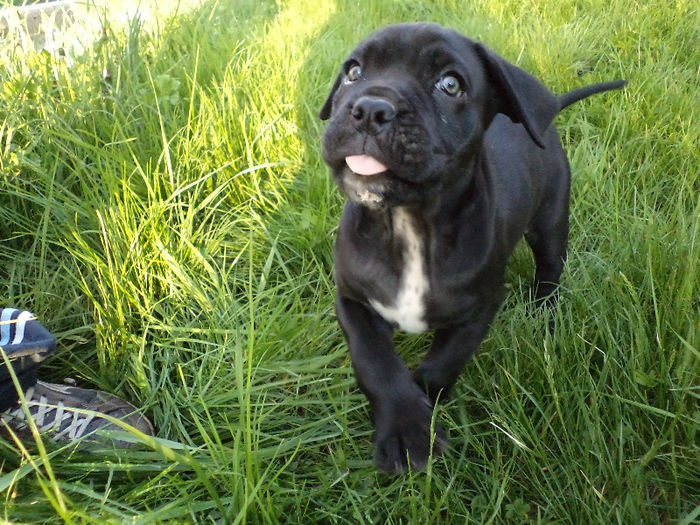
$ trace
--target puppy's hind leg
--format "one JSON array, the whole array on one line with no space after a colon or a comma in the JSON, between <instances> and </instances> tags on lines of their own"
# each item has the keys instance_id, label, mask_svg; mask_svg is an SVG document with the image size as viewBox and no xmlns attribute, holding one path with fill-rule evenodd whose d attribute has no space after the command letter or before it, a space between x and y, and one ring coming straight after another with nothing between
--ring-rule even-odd
<instances>
[{"instance_id":1,"label":"puppy's hind leg","mask_svg":"<svg viewBox=\"0 0 700 525\"><path fill-rule=\"evenodd\" d=\"M566 170L559 179L558 187L548 194L548 199L543 203L535 216L525 237L533 253L535 262L535 277L533 285L534 296L537 306L551 306L556 302L558 286L567 256L567 247L569 224L569 177L567 165Z\"/></svg>"},{"instance_id":2,"label":"puppy's hind leg","mask_svg":"<svg viewBox=\"0 0 700 525\"><path fill-rule=\"evenodd\" d=\"M566 258L566 238L562 236L554 242L550 239L543 241L541 235L531 232L525 236L533 251L536 266L533 290L536 306L552 306L558 298L558 286Z\"/></svg>"}]
</instances>

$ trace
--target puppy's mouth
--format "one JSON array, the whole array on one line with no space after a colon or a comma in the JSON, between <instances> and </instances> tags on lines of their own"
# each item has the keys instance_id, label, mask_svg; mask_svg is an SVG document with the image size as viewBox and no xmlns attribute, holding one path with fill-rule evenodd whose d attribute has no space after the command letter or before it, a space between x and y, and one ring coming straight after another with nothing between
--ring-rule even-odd
<instances>
[{"instance_id":1,"label":"puppy's mouth","mask_svg":"<svg viewBox=\"0 0 700 525\"><path fill-rule=\"evenodd\" d=\"M388 171L388 167L374 157L367 155L353 155L345 158L345 161L349 169L355 174L367 177L379 175Z\"/></svg>"},{"instance_id":2,"label":"puppy's mouth","mask_svg":"<svg viewBox=\"0 0 700 525\"><path fill-rule=\"evenodd\" d=\"M389 182L386 177L389 171L388 167L373 156L363 154L359 155L352 155L345 157L346 173L338 181L348 197L355 202L371 208L378 208L384 205Z\"/></svg>"},{"instance_id":3,"label":"puppy's mouth","mask_svg":"<svg viewBox=\"0 0 700 525\"><path fill-rule=\"evenodd\" d=\"M424 197L427 193L422 183L407 179L375 157L365 154L353 155L345 157L344 168L335 172L339 185L348 198L354 202L372 209L379 209L414 202Z\"/></svg>"}]
</instances>

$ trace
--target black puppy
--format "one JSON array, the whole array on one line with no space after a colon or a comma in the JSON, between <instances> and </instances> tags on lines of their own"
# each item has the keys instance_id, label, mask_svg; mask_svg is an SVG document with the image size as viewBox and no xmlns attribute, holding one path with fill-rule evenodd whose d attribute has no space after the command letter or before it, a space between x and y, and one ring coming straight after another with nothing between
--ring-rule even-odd
<instances>
[{"instance_id":1,"label":"black puppy","mask_svg":"<svg viewBox=\"0 0 700 525\"><path fill-rule=\"evenodd\" d=\"M552 121L562 108L592 94L624 86L622 81L587 86L558 98L529 74L502 59L487 48L441 26L429 24L400 24L383 29L362 42L346 61L320 114L331 121L323 136L323 156L348 200L341 219L335 252L336 312L347 341L358 384L370 401L375 425L375 460L379 469L391 473L424 467L430 455L432 407L438 396L444 396L481 342L503 299L503 275L509 256L524 234L535 256L535 297L541 301L556 289L566 256L570 176L569 165ZM395 328L410 332L436 331L432 345L414 375L395 352L392 335ZM435 423L434 454L446 447L444 431Z\"/></svg>"}]
</instances>

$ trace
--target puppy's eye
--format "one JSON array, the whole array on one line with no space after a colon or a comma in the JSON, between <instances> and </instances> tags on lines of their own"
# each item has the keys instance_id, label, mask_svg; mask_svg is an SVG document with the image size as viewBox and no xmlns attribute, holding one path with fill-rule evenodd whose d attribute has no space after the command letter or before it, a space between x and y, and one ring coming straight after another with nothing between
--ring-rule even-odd
<instances>
[{"instance_id":1,"label":"puppy's eye","mask_svg":"<svg viewBox=\"0 0 700 525\"><path fill-rule=\"evenodd\" d=\"M450 96L454 97L459 95L462 91L462 86L460 80L453 75L447 74L442 77L435 86L442 91Z\"/></svg>"},{"instance_id":2,"label":"puppy's eye","mask_svg":"<svg viewBox=\"0 0 700 525\"><path fill-rule=\"evenodd\" d=\"M362 77L362 70L360 66L356 64L349 68L346 77L346 83L350 83L354 82L358 80Z\"/></svg>"}]
</instances>

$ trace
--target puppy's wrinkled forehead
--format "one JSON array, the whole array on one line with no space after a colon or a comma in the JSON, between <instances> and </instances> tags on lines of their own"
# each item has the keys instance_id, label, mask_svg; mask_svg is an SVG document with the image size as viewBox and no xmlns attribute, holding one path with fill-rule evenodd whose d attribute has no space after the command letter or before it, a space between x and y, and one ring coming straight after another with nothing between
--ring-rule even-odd
<instances>
[{"instance_id":1,"label":"puppy's wrinkled forehead","mask_svg":"<svg viewBox=\"0 0 700 525\"><path fill-rule=\"evenodd\" d=\"M456 32L434 24L413 23L415 24L400 24L387 27L373 34L360 44L351 54L346 64L358 62L366 72L405 69L431 74L451 67L467 71L479 66L477 57L472 48L473 42Z\"/></svg>"}]
</instances>

